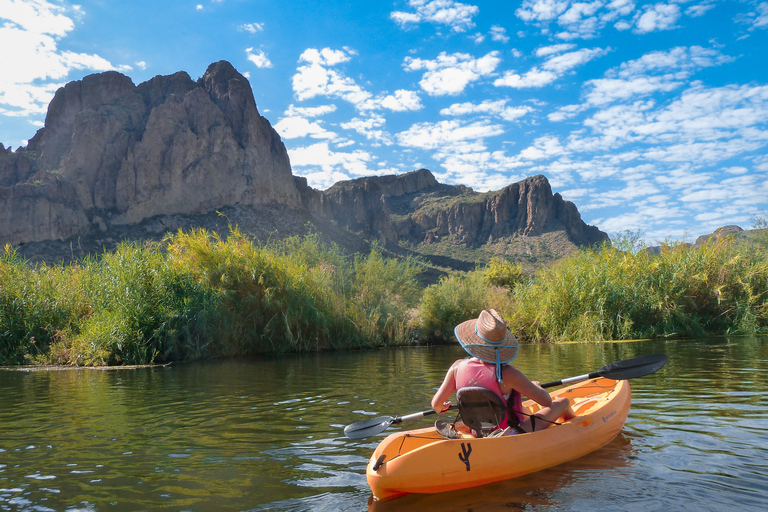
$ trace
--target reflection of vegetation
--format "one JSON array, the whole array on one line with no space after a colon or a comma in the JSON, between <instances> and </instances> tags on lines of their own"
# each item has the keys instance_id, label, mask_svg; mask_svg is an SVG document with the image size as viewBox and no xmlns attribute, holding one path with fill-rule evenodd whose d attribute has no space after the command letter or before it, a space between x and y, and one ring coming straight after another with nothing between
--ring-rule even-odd
<instances>
[{"instance_id":1,"label":"reflection of vegetation","mask_svg":"<svg viewBox=\"0 0 768 512\"><path fill-rule=\"evenodd\" d=\"M768 333L768 243L762 238L712 240L698 248L672 243L655 255L629 238L596 249L582 250L530 276L516 262L488 253L489 263L470 272L451 274L423 290L417 285L420 261L387 259L376 246L369 254L347 258L338 248L323 246L315 235L296 237L259 247L234 230L226 240L206 231L179 232L159 244L122 244L115 252L67 266L28 265L9 246L0 255L0 362L16 364L24 362L71 364L132 364L244 354L312 351L411 343L414 339L437 340L452 338L454 326L490 307L500 310L517 336L529 340L597 340L657 337Z\"/></svg>"}]
</instances>

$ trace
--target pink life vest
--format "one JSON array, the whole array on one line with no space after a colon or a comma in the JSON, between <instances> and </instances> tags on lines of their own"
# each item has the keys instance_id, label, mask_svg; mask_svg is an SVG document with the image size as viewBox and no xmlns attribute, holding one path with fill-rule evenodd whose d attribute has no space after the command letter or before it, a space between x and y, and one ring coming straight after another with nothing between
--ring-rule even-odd
<instances>
[{"instance_id":1,"label":"pink life vest","mask_svg":"<svg viewBox=\"0 0 768 512\"><path fill-rule=\"evenodd\" d=\"M522 401L521 394L513 389L508 396L502 394L499 383L496 379L496 366L492 363L487 363L473 358L469 358L461 361L457 367L455 374L455 379L456 389L469 386L478 386L486 388L497 394L508 407L510 406L515 410L515 414L521 423L526 417L518 411L522 411ZM506 428L508 424L506 417L500 425L500 428Z\"/></svg>"}]
</instances>

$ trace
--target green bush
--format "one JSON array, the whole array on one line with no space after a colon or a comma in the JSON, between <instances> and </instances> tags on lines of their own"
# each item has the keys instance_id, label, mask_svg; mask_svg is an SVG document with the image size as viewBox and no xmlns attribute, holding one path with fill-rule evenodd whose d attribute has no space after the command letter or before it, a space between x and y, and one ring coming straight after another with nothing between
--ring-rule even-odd
<instances>
[{"instance_id":1,"label":"green bush","mask_svg":"<svg viewBox=\"0 0 768 512\"><path fill-rule=\"evenodd\" d=\"M417 303L421 290L415 279L422 266L412 258L402 261L385 258L376 247L369 255L346 259L336 246L323 246L316 235L292 238L265 246L256 246L234 228L226 240L203 230L176 233L159 244L122 244L112 253L67 266L30 266L8 247L0 258L0 364L26 363L92 365L135 364L247 354L322 350L409 342L408 312Z\"/></svg>"},{"instance_id":2,"label":"green bush","mask_svg":"<svg viewBox=\"0 0 768 512\"><path fill-rule=\"evenodd\" d=\"M438 284L429 286L425 289L420 302L418 327L423 338L427 340L441 340L454 338L454 327L463 321L473 318L477 318L483 309L494 308L506 317L513 308L508 289L491 285L483 268L475 271L461 274L457 273L442 277Z\"/></svg>"},{"instance_id":3,"label":"green bush","mask_svg":"<svg viewBox=\"0 0 768 512\"><path fill-rule=\"evenodd\" d=\"M710 334L755 334L768 332L768 259L765 252L751 250L725 239L695 249L682 244L664 246L660 254L655 255L646 250L621 251L606 245L598 249L582 251L537 274L535 280L514 289L515 311L510 320L515 329L529 340L599 340L678 336L683 337Z\"/></svg>"},{"instance_id":4,"label":"green bush","mask_svg":"<svg viewBox=\"0 0 768 512\"><path fill-rule=\"evenodd\" d=\"M493 286L504 287L512 290L516 285L524 280L525 276L522 266L500 258L492 258L483 270L484 276L488 283Z\"/></svg>"}]
</instances>

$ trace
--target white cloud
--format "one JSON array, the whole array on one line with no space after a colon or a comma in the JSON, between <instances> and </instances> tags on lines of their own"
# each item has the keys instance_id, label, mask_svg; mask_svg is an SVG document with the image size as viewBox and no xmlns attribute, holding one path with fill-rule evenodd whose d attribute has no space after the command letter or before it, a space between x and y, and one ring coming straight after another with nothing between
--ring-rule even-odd
<instances>
[{"instance_id":1,"label":"white cloud","mask_svg":"<svg viewBox=\"0 0 768 512\"><path fill-rule=\"evenodd\" d=\"M715 7L713 0L709 2L705 2L698 4L693 5L686 9L685 14L692 17L697 17L702 16L711 9Z\"/></svg>"},{"instance_id":2,"label":"white cloud","mask_svg":"<svg viewBox=\"0 0 768 512\"><path fill-rule=\"evenodd\" d=\"M248 23L239 26L238 29L244 31L254 34L260 32L264 30L264 23Z\"/></svg>"},{"instance_id":3,"label":"white cloud","mask_svg":"<svg viewBox=\"0 0 768 512\"><path fill-rule=\"evenodd\" d=\"M666 51L650 52L635 60L628 61L606 72L606 78L590 80L585 83L587 104L602 105L621 100L626 100L636 96L644 96L658 92L670 92L683 86L692 73L702 68L717 66L733 59L721 54L716 50L694 46L689 48L683 47L676 47Z\"/></svg>"},{"instance_id":4,"label":"white cloud","mask_svg":"<svg viewBox=\"0 0 768 512\"><path fill-rule=\"evenodd\" d=\"M524 0L522 6L516 11L516 15L525 22L540 27L543 35L554 36L562 40L585 39L597 37L602 29L609 23L614 23L615 27L621 30L631 27L628 21L619 18L630 16L635 10L635 3L631 0L614 0L610 2L604 0L584 1L552 0ZM550 26L554 24L560 28L556 33Z\"/></svg>"},{"instance_id":5,"label":"white cloud","mask_svg":"<svg viewBox=\"0 0 768 512\"><path fill-rule=\"evenodd\" d=\"M420 85L424 91L433 96L454 95L461 93L469 84L493 73L500 62L499 52L495 51L475 60L471 55L463 53L448 54L444 52L440 53L436 60L425 60L417 58L405 57L404 68L409 71L426 70L420 83Z\"/></svg>"},{"instance_id":6,"label":"white cloud","mask_svg":"<svg viewBox=\"0 0 768 512\"><path fill-rule=\"evenodd\" d=\"M337 107L334 105L323 105L315 107L297 107L291 104L286 112L286 116L291 117L319 117L336 111Z\"/></svg>"},{"instance_id":7,"label":"white cloud","mask_svg":"<svg viewBox=\"0 0 768 512\"><path fill-rule=\"evenodd\" d=\"M358 107L363 105L370 99L372 95L356 84L354 80L330 67L349 61L356 52L348 49L340 50L334 50L327 48L320 50L311 48L304 51L300 57L300 62L305 63L298 68L292 80L294 92L298 100L304 100L319 96L323 96L339 98L349 102Z\"/></svg>"},{"instance_id":8,"label":"white cloud","mask_svg":"<svg viewBox=\"0 0 768 512\"><path fill-rule=\"evenodd\" d=\"M694 162L698 165L710 165L768 145L768 86L729 86L712 88L696 85L686 90L676 99L667 105L657 108L653 101L638 101L628 105L615 105L597 113L585 121L584 125L592 130L596 138L573 136L569 145L572 149L590 147L601 150L614 150L628 143L643 143L642 158L647 160L674 163Z\"/></svg>"},{"instance_id":9,"label":"white cloud","mask_svg":"<svg viewBox=\"0 0 768 512\"><path fill-rule=\"evenodd\" d=\"M415 91L397 90L394 94L385 96L380 102L380 105L384 108L394 111L415 111L423 108L419 96Z\"/></svg>"},{"instance_id":10,"label":"white cloud","mask_svg":"<svg viewBox=\"0 0 768 512\"><path fill-rule=\"evenodd\" d=\"M543 71L535 67L522 75L518 74L513 71L508 71L504 73L503 77L495 80L494 85L498 87L503 86L518 88L527 88L542 87L555 81L559 76L551 71Z\"/></svg>"},{"instance_id":11,"label":"white cloud","mask_svg":"<svg viewBox=\"0 0 768 512\"><path fill-rule=\"evenodd\" d=\"M562 15L558 17L558 24L565 29L556 36L566 40L578 38L591 38L596 36L598 31L603 26L598 17L594 16L597 10L603 6L602 0L597 0L593 2L573 2L568 9Z\"/></svg>"},{"instance_id":12,"label":"white cloud","mask_svg":"<svg viewBox=\"0 0 768 512\"><path fill-rule=\"evenodd\" d=\"M288 117L282 118L279 122L274 125L274 128L283 139L291 139L303 137L309 137L319 139L335 139L338 135L328 131L317 122L313 122L303 117Z\"/></svg>"},{"instance_id":13,"label":"white cloud","mask_svg":"<svg viewBox=\"0 0 768 512\"><path fill-rule=\"evenodd\" d=\"M754 19L753 28L764 28L768 27L768 2L761 2L756 9L757 13Z\"/></svg>"},{"instance_id":14,"label":"white cloud","mask_svg":"<svg viewBox=\"0 0 768 512\"><path fill-rule=\"evenodd\" d=\"M505 28L498 25L493 25L491 28L491 37L493 41L505 43L509 42L510 38L507 36Z\"/></svg>"},{"instance_id":15,"label":"white cloud","mask_svg":"<svg viewBox=\"0 0 768 512\"><path fill-rule=\"evenodd\" d=\"M605 6L610 11L602 16L602 19L607 22L613 21L621 16L629 16L635 9L636 5L633 0L613 0Z\"/></svg>"},{"instance_id":16,"label":"white cloud","mask_svg":"<svg viewBox=\"0 0 768 512\"><path fill-rule=\"evenodd\" d=\"M297 107L291 104L283 116L274 126L275 130L285 139L291 139L305 137L309 137L317 139L322 139L337 140L337 134L325 129L319 121L310 121L310 119L326 115L335 112L337 108L335 105L325 105L314 107Z\"/></svg>"},{"instance_id":17,"label":"white cloud","mask_svg":"<svg viewBox=\"0 0 768 512\"><path fill-rule=\"evenodd\" d=\"M364 118L355 118L350 121L340 125L343 129L352 130L366 137L367 139L384 144L389 145L393 142L390 134L385 131L380 129L385 125L386 121L382 115L376 114L371 114Z\"/></svg>"},{"instance_id":18,"label":"white cloud","mask_svg":"<svg viewBox=\"0 0 768 512\"><path fill-rule=\"evenodd\" d=\"M75 29L74 21L64 14L66 8L41 0L0 0L0 19L5 21L0 27L0 70L0 114L20 117L43 114L55 91L72 72L81 70L104 71L117 69L109 61L95 54L79 53L59 49L59 42ZM122 65L123 70L131 68Z\"/></svg>"},{"instance_id":19,"label":"white cloud","mask_svg":"<svg viewBox=\"0 0 768 512\"><path fill-rule=\"evenodd\" d=\"M468 102L466 103L457 103L441 110L439 114L449 116L464 116L470 114L484 114L497 116L507 121L514 121L527 114L533 111L532 107L525 106L511 107L506 106L507 100L486 100L478 104Z\"/></svg>"},{"instance_id":20,"label":"white cloud","mask_svg":"<svg viewBox=\"0 0 768 512\"><path fill-rule=\"evenodd\" d=\"M524 0L521 7L516 10L516 15L521 19L525 21L535 21L542 22L554 20L565 12L569 4L569 0Z\"/></svg>"},{"instance_id":21,"label":"white cloud","mask_svg":"<svg viewBox=\"0 0 768 512\"><path fill-rule=\"evenodd\" d=\"M332 150L327 142L321 142L308 146L300 147L288 150L292 167L299 169L296 175L302 175L306 177L310 186L322 189L326 188L338 181L357 176L378 175L386 171L370 168L374 159L369 152L359 150L350 152Z\"/></svg>"},{"instance_id":22,"label":"white cloud","mask_svg":"<svg viewBox=\"0 0 768 512\"><path fill-rule=\"evenodd\" d=\"M566 47L558 45L543 50L541 55L551 55L540 67L534 67L523 75L510 71L505 72L502 77L494 81L495 87L504 86L516 88L525 88L542 87L553 82L572 69L604 54L609 50L596 48L579 50L558 55L553 55Z\"/></svg>"},{"instance_id":23,"label":"white cloud","mask_svg":"<svg viewBox=\"0 0 768 512\"><path fill-rule=\"evenodd\" d=\"M263 50L256 50L255 53L253 48L247 48L246 51L247 59L259 68L270 68L273 66L271 62L268 58Z\"/></svg>"},{"instance_id":24,"label":"white cloud","mask_svg":"<svg viewBox=\"0 0 768 512\"><path fill-rule=\"evenodd\" d=\"M520 152L519 156L521 159L530 161L533 160L549 159L567 153L567 150L560 143L559 138L552 136L544 136L536 139L533 144Z\"/></svg>"},{"instance_id":25,"label":"white cloud","mask_svg":"<svg viewBox=\"0 0 768 512\"><path fill-rule=\"evenodd\" d=\"M435 149L444 146L469 141L481 141L486 138L500 135L504 133L504 128L500 125L484 120L468 123L464 123L457 120L446 120L433 123L427 122L415 124L405 131L398 133L396 137L399 143L404 146L422 149Z\"/></svg>"},{"instance_id":26,"label":"white cloud","mask_svg":"<svg viewBox=\"0 0 768 512\"><path fill-rule=\"evenodd\" d=\"M757 6L758 15L755 20L754 27L764 27L768 26L768 2L762 2Z\"/></svg>"},{"instance_id":27,"label":"white cloud","mask_svg":"<svg viewBox=\"0 0 768 512\"><path fill-rule=\"evenodd\" d=\"M577 115L581 112L585 110L586 107L583 105L568 105L559 108L554 112L548 114L548 119L552 122L558 122L566 120L571 118Z\"/></svg>"},{"instance_id":28,"label":"white cloud","mask_svg":"<svg viewBox=\"0 0 768 512\"><path fill-rule=\"evenodd\" d=\"M404 27L411 23L416 24L423 20L418 14L414 13L409 13L398 11L394 11L396 12L392 12L390 16L395 22Z\"/></svg>"},{"instance_id":29,"label":"white cloud","mask_svg":"<svg viewBox=\"0 0 768 512\"><path fill-rule=\"evenodd\" d=\"M643 76L626 79L617 79L607 78L588 81L585 85L591 88L586 97L588 103L592 105L602 105L614 102L618 100L626 100L636 96L642 96L657 92L669 92L684 85L684 82L674 80L672 75L658 77Z\"/></svg>"},{"instance_id":30,"label":"white cloud","mask_svg":"<svg viewBox=\"0 0 768 512\"><path fill-rule=\"evenodd\" d=\"M606 54L609 50L597 48L591 49L583 49L551 57L541 66L546 70L550 70L560 75L576 67L584 64L595 58Z\"/></svg>"},{"instance_id":31,"label":"white cloud","mask_svg":"<svg viewBox=\"0 0 768 512\"><path fill-rule=\"evenodd\" d=\"M562 43L564 44L559 44L541 47L536 50L535 55L539 57L546 57L550 55L560 53L571 50L577 46L571 43Z\"/></svg>"},{"instance_id":32,"label":"white cloud","mask_svg":"<svg viewBox=\"0 0 768 512\"><path fill-rule=\"evenodd\" d=\"M675 24L681 15L680 8L677 4L656 3L658 4L646 6L644 12L637 18L635 31L642 34L656 31L667 30L675 28Z\"/></svg>"},{"instance_id":33,"label":"white cloud","mask_svg":"<svg viewBox=\"0 0 768 512\"><path fill-rule=\"evenodd\" d=\"M474 27L473 17L480 11L478 7L457 2L453 0L409 0L409 5L416 9L416 13L398 11L392 12L390 16L396 23L403 27L425 21L449 26L454 32L464 32Z\"/></svg>"},{"instance_id":34,"label":"white cloud","mask_svg":"<svg viewBox=\"0 0 768 512\"><path fill-rule=\"evenodd\" d=\"M586 39L597 37L607 24L612 24L616 30L623 31L633 28L636 33L643 34L676 28L676 24L682 14L680 5L690 0L672 0L668 2L658 2L645 5L638 9L636 2L632 0L614 0L609 2L605 0L583 1L559 0L524 0L521 7L516 11L516 15L525 22L541 28L541 34L563 40ZM715 5L713 1L706 0L686 8L686 14L693 17L702 16ZM758 15L754 14L750 19L758 19Z\"/></svg>"}]
</instances>

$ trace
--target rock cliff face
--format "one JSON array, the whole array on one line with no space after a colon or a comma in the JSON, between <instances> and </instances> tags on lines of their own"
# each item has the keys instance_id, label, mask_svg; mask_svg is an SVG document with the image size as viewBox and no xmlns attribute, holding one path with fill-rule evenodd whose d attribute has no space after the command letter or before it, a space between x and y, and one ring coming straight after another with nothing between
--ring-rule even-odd
<instances>
[{"instance_id":1,"label":"rock cliff face","mask_svg":"<svg viewBox=\"0 0 768 512\"><path fill-rule=\"evenodd\" d=\"M538 175L510 185L499 191L479 194L466 187L439 184L430 171L422 169L407 174L392 176L363 178L338 183L324 192L319 192L303 187L302 197L306 206L323 216L354 232L392 242L404 241L415 244L430 243L449 236L456 243L476 247L514 236L535 237L547 232L563 231L572 243L579 246L597 244L608 240L608 236L597 228L584 223L575 205L553 192L546 176Z\"/></svg>"},{"instance_id":2,"label":"rock cliff face","mask_svg":"<svg viewBox=\"0 0 768 512\"><path fill-rule=\"evenodd\" d=\"M374 239L394 250L404 244L417 248L444 241L474 249L514 237L531 239L555 232L570 245L589 245L608 239L605 234L583 222L575 206L553 193L545 176L536 176L494 192L479 194L466 187L440 184L426 168L398 176L373 177L341 182L324 191L313 190L302 177L293 177L287 152L279 136L257 110L249 82L227 62L214 62L197 82L183 72L154 78L137 86L117 71L91 75L60 88L49 106L45 124L24 148L13 151L0 145L0 244L24 245L22 254L36 261L64 260L112 249L122 239L158 239L165 231L198 226L220 228L215 210L225 211L233 223L250 227L253 236L294 235L309 222L343 242L352 251ZM476 264L472 256L460 262L444 255L448 250L431 254L458 263L454 268Z\"/></svg>"},{"instance_id":3,"label":"rock cliff face","mask_svg":"<svg viewBox=\"0 0 768 512\"><path fill-rule=\"evenodd\" d=\"M300 207L300 198L294 182L286 149L268 121L258 114L249 82L226 61L213 63L196 83L183 71L170 76L159 76L137 86L121 73L108 72L85 77L60 89L51 102L44 127L29 141L28 147L14 152L0 146L0 241L13 244L68 237L113 225L134 224L156 215L204 213L231 204L255 205L273 204Z\"/></svg>"}]
</instances>

